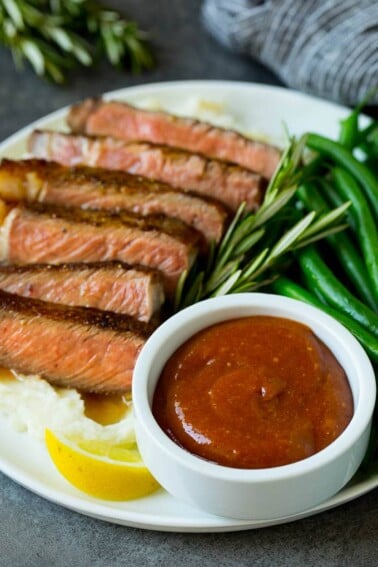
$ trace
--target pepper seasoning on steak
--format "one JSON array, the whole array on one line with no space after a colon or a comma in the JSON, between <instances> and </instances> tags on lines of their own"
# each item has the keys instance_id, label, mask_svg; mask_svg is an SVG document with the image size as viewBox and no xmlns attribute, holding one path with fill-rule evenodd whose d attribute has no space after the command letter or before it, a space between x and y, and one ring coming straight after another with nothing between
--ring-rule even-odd
<instances>
[{"instance_id":1,"label":"pepper seasoning on steak","mask_svg":"<svg viewBox=\"0 0 378 567\"><path fill-rule=\"evenodd\" d=\"M231 210L236 211L242 202L246 202L246 210L256 210L261 204L267 183L262 176L239 166L172 147L144 142L127 142L109 137L92 137L45 130L35 130L29 140L29 149L34 157L55 161L66 166L84 165L126 171L130 173L144 176L170 185L185 192L191 192L218 200Z\"/></svg>"},{"instance_id":2,"label":"pepper seasoning on steak","mask_svg":"<svg viewBox=\"0 0 378 567\"><path fill-rule=\"evenodd\" d=\"M9 293L60 304L74 306L91 307L107 311L128 315L142 321L148 322L152 319L156 319L164 300L163 281L160 273L143 267L129 266L120 262L109 262L87 263L82 262L71 264L58 264L0 265L0 289Z\"/></svg>"},{"instance_id":3,"label":"pepper seasoning on steak","mask_svg":"<svg viewBox=\"0 0 378 567\"><path fill-rule=\"evenodd\" d=\"M59 207L37 203L15 206L6 216L3 222L0 240L0 260L12 264L50 263L55 264L78 262L120 261L130 264L140 265L158 270L163 274L165 290L168 294L174 294L177 282L182 272L190 268L196 257L201 241L201 234L179 221L162 216L141 217L124 211L114 215L105 211L91 211L78 208Z\"/></svg>"},{"instance_id":4,"label":"pepper seasoning on steak","mask_svg":"<svg viewBox=\"0 0 378 567\"><path fill-rule=\"evenodd\" d=\"M266 178L271 178L280 160L280 151L275 147L266 143L248 138L235 131L222 128L194 119L175 116L166 112L141 109L124 102L114 101L105 101L101 99L88 99L71 107L67 121L72 131L78 133L100 136L109 136L130 142L138 140L173 146L218 159L235 163L243 167L259 173Z\"/></svg>"},{"instance_id":5,"label":"pepper seasoning on steak","mask_svg":"<svg viewBox=\"0 0 378 567\"><path fill-rule=\"evenodd\" d=\"M219 242L224 232L228 219L228 210L217 201L182 192L170 186L150 179L120 171L112 171L107 169L81 166L65 167L55 162L33 159L15 161L3 159L0 165L0 197L14 201L20 200L37 201L58 205L75 206L97 210L102 209L117 212L124 210L145 216L156 214L160 214L179 219L201 232L208 241Z\"/></svg>"},{"instance_id":6,"label":"pepper seasoning on steak","mask_svg":"<svg viewBox=\"0 0 378 567\"><path fill-rule=\"evenodd\" d=\"M0 364L25 374L36 374L41 376L53 385L74 388L87 392L102 393L122 393L130 390L134 366L139 353L154 328L127 316L83 307L72 307L54 304L39 300L21 297L0 290Z\"/></svg>"}]
</instances>

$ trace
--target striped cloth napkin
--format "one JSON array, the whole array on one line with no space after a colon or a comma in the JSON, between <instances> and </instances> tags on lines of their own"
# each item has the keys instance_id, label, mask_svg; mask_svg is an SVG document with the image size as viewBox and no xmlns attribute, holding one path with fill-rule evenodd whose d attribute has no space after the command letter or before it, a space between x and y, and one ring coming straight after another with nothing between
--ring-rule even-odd
<instances>
[{"instance_id":1,"label":"striped cloth napkin","mask_svg":"<svg viewBox=\"0 0 378 567\"><path fill-rule=\"evenodd\" d=\"M264 64L278 75L282 81L293 88L346 104L354 105L362 101L367 94L372 94L368 104L378 104L378 0L205 0L202 7L202 15L206 27L221 43L238 52L247 54Z\"/></svg>"}]
</instances>

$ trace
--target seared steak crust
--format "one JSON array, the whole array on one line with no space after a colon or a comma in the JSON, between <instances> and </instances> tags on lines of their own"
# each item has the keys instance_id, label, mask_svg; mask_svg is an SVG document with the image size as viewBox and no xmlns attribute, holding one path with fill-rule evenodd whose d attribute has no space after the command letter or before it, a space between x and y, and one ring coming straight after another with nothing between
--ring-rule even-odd
<instances>
[{"instance_id":1,"label":"seared steak crust","mask_svg":"<svg viewBox=\"0 0 378 567\"><path fill-rule=\"evenodd\" d=\"M153 329L150 325L139 322L127 316L80 307L69 307L14 295L0 291L0 330L2 338L0 345L0 364L26 374L39 374L54 385L72 387L84 391L104 393L128 391L131 384L132 374L136 359L143 345Z\"/></svg>"},{"instance_id":2,"label":"seared steak crust","mask_svg":"<svg viewBox=\"0 0 378 567\"><path fill-rule=\"evenodd\" d=\"M132 267L120 262L100 262L91 264L83 263L54 265L50 264L18 265L0 265L0 289L12 293L26 297L41 299L45 301L67 305L89 307L125 314L136 318L142 321L150 321L152 317L156 316L164 300L164 296L162 278L160 273L140 267Z\"/></svg>"},{"instance_id":3,"label":"seared steak crust","mask_svg":"<svg viewBox=\"0 0 378 567\"><path fill-rule=\"evenodd\" d=\"M177 281L182 271L189 269L196 255L200 234L178 221L164 217L139 217L130 213L123 212L117 215L102 211L92 211L75 208L56 207L51 205L33 203L28 205L16 207L8 214L3 224L1 248L2 259L9 263L49 263L92 262L117 260L131 264L140 264L147 267L160 270L163 274L165 287L168 293L174 293Z\"/></svg>"},{"instance_id":4,"label":"seared steak crust","mask_svg":"<svg viewBox=\"0 0 378 567\"><path fill-rule=\"evenodd\" d=\"M141 322L132 317L107 311L100 310L95 308L89 308L56 304L33 298L27 298L0 290L0 311L5 310L27 316L35 316L39 315L55 321L66 321L74 324L78 323L88 327L96 327L97 329L110 330L121 333L125 333L130 332L145 340L151 334L156 326Z\"/></svg>"},{"instance_id":5,"label":"seared steak crust","mask_svg":"<svg viewBox=\"0 0 378 567\"><path fill-rule=\"evenodd\" d=\"M201 196L205 195L221 202L234 212L242 202L246 202L248 210L256 210L261 203L267 183L262 176L239 166L230 164L216 159L208 159L202 155L171 147L143 142L130 143L108 137L92 137L49 131L37 131L33 132L29 140L29 148L34 157L56 161L67 166L73 166L83 164L95 167L126 171L130 173L140 175L169 184L186 192L194 192Z\"/></svg>"},{"instance_id":6,"label":"seared steak crust","mask_svg":"<svg viewBox=\"0 0 378 567\"><path fill-rule=\"evenodd\" d=\"M171 218L164 215L152 215L144 217L128 211L120 211L116 213L100 210L89 210L76 207L68 207L44 203L32 202L24 206L29 210L44 215L80 223L86 223L98 227L107 226L135 228L147 232L163 233L189 245L197 245L200 241L200 236L198 232L188 227L183 223L176 219Z\"/></svg>"},{"instance_id":7,"label":"seared steak crust","mask_svg":"<svg viewBox=\"0 0 378 567\"><path fill-rule=\"evenodd\" d=\"M75 206L93 209L104 209L116 212L127 210L145 216L153 214L160 214L179 219L200 231L207 240L219 241L223 233L228 217L227 209L217 201L184 193L168 185L125 172L81 166L73 167L65 167L55 162L33 159L18 161L3 159L0 166L0 195L9 200L36 200L48 203Z\"/></svg>"},{"instance_id":8,"label":"seared steak crust","mask_svg":"<svg viewBox=\"0 0 378 567\"><path fill-rule=\"evenodd\" d=\"M236 163L253 171L260 173L267 178L271 177L278 164L280 157L279 149L265 143L247 138L236 131L228 130L194 119L180 117L161 111L152 111L138 108L126 103L115 101L104 101L100 99L88 99L72 107L67 120L69 125L74 132L92 135L110 136L128 141L144 141L175 146L212 157Z\"/></svg>"}]
</instances>

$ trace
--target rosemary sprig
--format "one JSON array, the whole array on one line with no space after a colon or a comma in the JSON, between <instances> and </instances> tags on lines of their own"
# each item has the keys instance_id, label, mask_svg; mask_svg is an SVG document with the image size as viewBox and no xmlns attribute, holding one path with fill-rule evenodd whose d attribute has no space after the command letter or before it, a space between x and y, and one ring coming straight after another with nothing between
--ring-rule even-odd
<instances>
[{"instance_id":1,"label":"rosemary sprig","mask_svg":"<svg viewBox=\"0 0 378 567\"><path fill-rule=\"evenodd\" d=\"M146 42L146 36L135 23L124 19L118 12L103 8L96 0L4 0L0 4L0 43L11 50L15 63L19 66L26 60L31 64L35 72L40 76L44 76L57 83L61 83L65 80L67 70L76 66L92 66L94 62L96 53L104 53L114 66L129 65L134 73L153 65L153 59Z\"/></svg>"},{"instance_id":2,"label":"rosemary sprig","mask_svg":"<svg viewBox=\"0 0 378 567\"><path fill-rule=\"evenodd\" d=\"M279 268L291 252L345 228L344 224L338 223L349 206L349 202L319 217L314 211L304 216L291 204L302 178L301 162L305 140L303 136L299 141L292 140L282 157L280 164L268 187L262 205L256 213L245 213L245 203L240 206L220 244L212 249L211 253L206 259L206 266L198 260L189 272L183 272L177 287L174 308L175 312L202 299L226 294L252 291L272 281L277 275Z\"/></svg>"}]
</instances>

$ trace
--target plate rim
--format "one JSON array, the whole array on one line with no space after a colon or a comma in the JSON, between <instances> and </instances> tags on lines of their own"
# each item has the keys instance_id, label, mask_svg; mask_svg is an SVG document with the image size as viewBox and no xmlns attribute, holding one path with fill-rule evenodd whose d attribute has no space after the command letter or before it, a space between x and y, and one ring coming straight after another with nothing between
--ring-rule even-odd
<instances>
[{"instance_id":1,"label":"plate rim","mask_svg":"<svg viewBox=\"0 0 378 567\"><path fill-rule=\"evenodd\" d=\"M95 96L107 99L111 97L127 94L133 95L139 91L145 91L158 89L163 91L173 88L185 89L187 88L207 86L215 86L228 89L237 88L244 90L268 91L289 98L293 95L305 101L320 103L336 111L350 112L350 108L328 100L319 98L301 91L276 85L243 81L200 79L195 79L191 80L177 80L145 83L128 87L122 87L111 91L107 91ZM0 152L4 151L4 147L10 145L46 121L58 119L64 115L74 103L64 106L47 114L40 117L25 125L3 140L0 141ZM361 114L364 119L371 120L368 116Z\"/></svg>"},{"instance_id":2,"label":"plate rim","mask_svg":"<svg viewBox=\"0 0 378 567\"><path fill-rule=\"evenodd\" d=\"M191 518L187 520L171 516L151 523L151 513L145 513L138 511L112 507L112 503L90 498L84 498L83 494L69 485L74 494L68 494L46 486L43 481L32 478L16 465L7 464L0 454L0 472L24 488L56 505L84 515L112 523L136 528L177 533L189 532L194 533L205 533L243 531L267 527L289 523L328 511L350 502L378 488L378 473L367 478L358 483L348 485L330 499L312 508L291 516L287 516L270 520L239 520L209 515L203 515L203 512L199 511L200 518L194 522ZM169 498L174 498L168 494Z\"/></svg>"}]
</instances>

